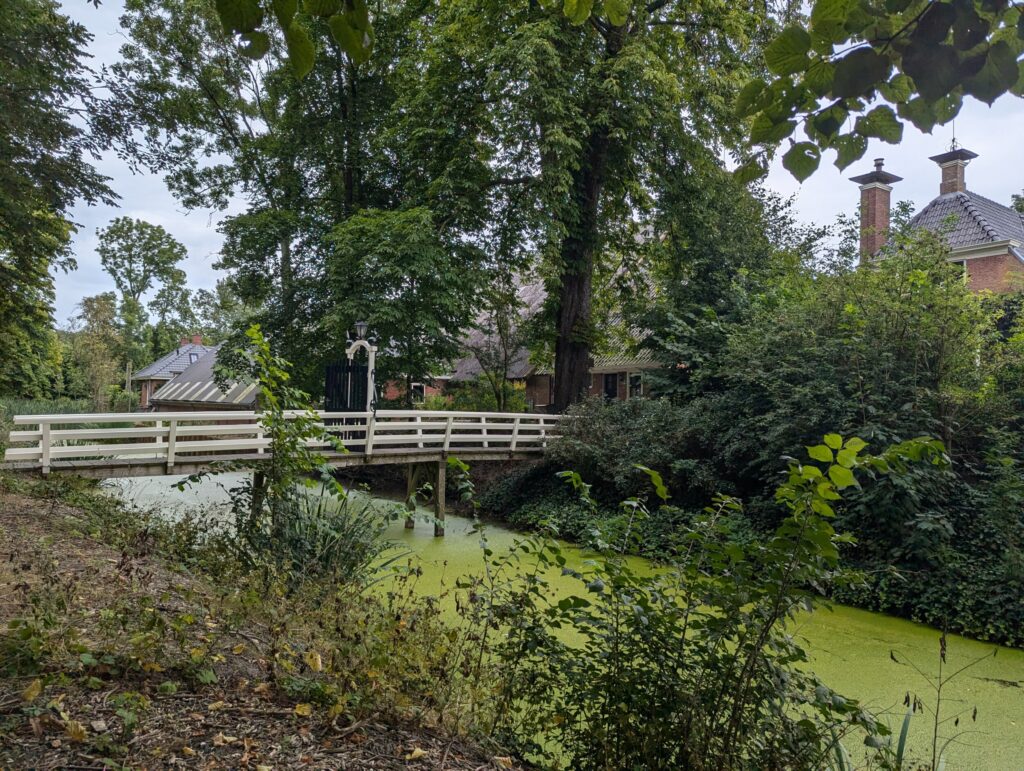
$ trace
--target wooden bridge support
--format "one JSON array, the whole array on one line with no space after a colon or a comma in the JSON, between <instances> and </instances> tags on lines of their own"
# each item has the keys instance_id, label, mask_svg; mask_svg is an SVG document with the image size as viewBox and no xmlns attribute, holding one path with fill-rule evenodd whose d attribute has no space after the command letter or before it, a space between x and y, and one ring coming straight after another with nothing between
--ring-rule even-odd
<instances>
[{"instance_id":1,"label":"wooden bridge support","mask_svg":"<svg viewBox=\"0 0 1024 771\"><path fill-rule=\"evenodd\" d=\"M445 460L441 460L436 463L436 476L434 486L434 513L435 517L434 530L435 537L440 537L445 535L445 504L446 482L446 468L447 464Z\"/></svg>"},{"instance_id":2,"label":"wooden bridge support","mask_svg":"<svg viewBox=\"0 0 1024 771\"><path fill-rule=\"evenodd\" d=\"M406 529L413 529L415 525L415 521L414 517L416 508L417 480L417 476L418 464L411 463L406 466L406 487L405 504L408 511L404 525Z\"/></svg>"},{"instance_id":3,"label":"wooden bridge support","mask_svg":"<svg viewBox=\"0 0 1024 771\"><path fill-rule=\"evenodd\" d=\"M430 464L408 464L406 474L406 505L408 512L405 521L405 529L412 529L415 525L415 513L419 486L422 474L430 465L434 466L434 478L432 482L433 491L434 527L434 535L440 537L445 535L446 502L445 497L447 463L444 459Z\"/></svg>"}]
</instances>

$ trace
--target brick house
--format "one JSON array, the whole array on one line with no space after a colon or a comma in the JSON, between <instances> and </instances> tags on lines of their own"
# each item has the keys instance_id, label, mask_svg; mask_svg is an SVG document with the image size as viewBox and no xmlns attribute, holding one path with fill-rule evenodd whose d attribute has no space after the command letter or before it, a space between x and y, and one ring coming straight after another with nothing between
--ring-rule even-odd
<instances>
[{"instance_id":1,"label":"brick house","mask_svg":"<svg viewBox=\"0 0 1024 771\"><path fill-rule=\"evenodd\" d=\"M193 335L189 337L183 337L176 348L132 375L132 382L140 387L140 409L147 410L152 408L151 403L153 395L166 383L176 377L215 348L203 345L201 335Z\"/></svg>"},{"instance_id":2,"label":"brick house","mask_svg":"<svg viewBox=\"0 0 1024 771\"><path fill-rule=\"evenodd\" d=\"M996 202L968 190L965 181L965 168L978 154L962 148L956 148L930 158L942 169L939 194L912 218L910 225L943 233L950 247L950 261L962 265L972 290L1002 292L1024 288L1024 215L1012 208ZM872 259L887 242L889 226L890 196L894 184L902 179L884 170L882 159L876 159L874 172L850 178L861 187L861 262Z\"/></svg>"}]
</instances>

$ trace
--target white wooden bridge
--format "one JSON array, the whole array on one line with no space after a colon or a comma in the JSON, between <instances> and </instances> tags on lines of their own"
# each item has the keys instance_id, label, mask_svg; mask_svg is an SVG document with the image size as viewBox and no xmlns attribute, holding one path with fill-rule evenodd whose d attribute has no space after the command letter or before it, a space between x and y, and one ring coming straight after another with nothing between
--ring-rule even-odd
<instances>
[{"instance_id":1,"label":"white wooden bridge","mask_svg":"<svg viewBox=\"0 0 1024 771\"><path fill-rule=\"evenodd\" d=\"M16 416L1 469L14 472L50 474L62 473L94 478L112 478L163 475L183 476L213 469L225 463L257 470L271 448L258 412L214 411L210 412L65 414ZM451 455L467 461L494 460L527 460L539 457L557 428L561 416L540 414L406 410L387 410L362 413L318 412L322 428L336 441L309 440L308 445L318 451L335 468L364 465L407 464L408 498L415 491L416 469L422 464L434 465L433 499L435 535L444 535L446 459ZM414 526L411 516L405 526ZM286 413L291 418L301 413Z\"/></svg>"},{"instance_id":2,"label":"white wooden bridge","mask_svg":"<svg viewBox=\"0 0 1024 771\"><path fill-rule=\"evenodd\" d=\"M161 475L185 475L205 470L224 462L257 466L270 450L259 413L236 411L193 412L32 415L16 416L2 466L5 470L45 474L66 473L95 478ZM326 432L342 443L347 451L340 453L332 444L310 441L333 467L440 462L453 455L467 461L537 459L557 428L560 416L529 413L460 412L413 410L384 410L373 413L317 413Z\"/></svg>"}]
</instances>

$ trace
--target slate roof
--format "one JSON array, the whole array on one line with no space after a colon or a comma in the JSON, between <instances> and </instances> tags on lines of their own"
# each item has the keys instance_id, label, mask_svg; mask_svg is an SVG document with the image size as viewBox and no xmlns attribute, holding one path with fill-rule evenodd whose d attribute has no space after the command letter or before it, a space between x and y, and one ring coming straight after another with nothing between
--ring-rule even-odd
<instances>
[{"instance_id":1,"label":"slate roof","mask_svg":"<svg viewBox=\"0 0 1024 771\"><path fill-rule=\"evenodd\" d=\"M192 364L190 354L198 354L200 359L215 348L201 344L189 343L184 345L180 345L174 350L134 373L133 380L169 380L183 372Z\"/></svg>"},{"instance_id":2,"label":"slate roof","mask_svg":"<svg viewBox=\"0 0 1024 771\"><path fill-rule=\"evenodd\" d=\"M210 409L251 409L255 407L257 392L256 384L232 383L226 393L216 385L213 371L219 346L211 348L201 358L155 392L151 398L152 403L171 406L181 405L206 407Z\"/></svg>"},{"instance_id":3,"label":"slate roof","mask_svg":"<svg viewBox=\"0 0 1024 771\"><path fill-rule=\"evenodd\" d=\"M934 199L911 220L911 225L939 232L947 231L946 238L952 249L1010 240L1019 244L1010 251L1024 262L1024 249L1019 245L1024 245L1024 215L1009 207L972 192L967 191L944 194Z\"/></svg>"}]
</instances>

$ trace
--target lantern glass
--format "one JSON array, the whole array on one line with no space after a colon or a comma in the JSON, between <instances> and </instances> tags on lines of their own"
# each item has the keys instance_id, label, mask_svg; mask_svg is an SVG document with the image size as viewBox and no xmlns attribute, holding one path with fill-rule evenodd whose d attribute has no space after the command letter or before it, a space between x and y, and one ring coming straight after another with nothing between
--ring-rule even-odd
<instances>
[{"instance_id":1,"label":"lantern glass","mask_svg":"<svg viewBox=\"0 0 1024 771\"><path fill-rule=\"evenodd\" d=\"M357 339L365 339L367 331L368 326L367 322L363 321L357 321L355 324L355 328Z\"/></svg>"}]
</instances>

